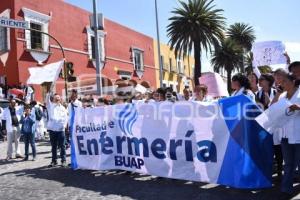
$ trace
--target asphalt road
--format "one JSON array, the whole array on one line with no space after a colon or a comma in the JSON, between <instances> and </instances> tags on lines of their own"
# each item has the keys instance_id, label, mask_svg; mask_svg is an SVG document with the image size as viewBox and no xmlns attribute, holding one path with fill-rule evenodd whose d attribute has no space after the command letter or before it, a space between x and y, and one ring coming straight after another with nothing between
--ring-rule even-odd
<instances>
[{"instance_id":1,"label":"asphalt road","mask_svg":"<svg viewBox=\"0 0 300 200\"><path fill-rule=\"evenodd\" d=\"M217 185L160 178L144 175L129 173L122 171L93 171L73 170L69 168L56 167L51 169L47 167L51 159L50 148L49 143L45 142L37 143L38 156L36 161L27 161L17 160L7 161L3 159L6 157L6 142L0 142L0 200L32 199L47 200L67 200L103 199L107 200L126 199L151 200L166 200L170 199L175 200L195 199L200 200L237 200L241 199L246 200L272 200L279 199L280 192L279 188L280 184L274 180L275 184L273 188L257 191L239 190ZM293 199L300 199L300 183L295 184L296 193ZM23 143L21 149L24 150Z\"/></svg>"}]
</instances>

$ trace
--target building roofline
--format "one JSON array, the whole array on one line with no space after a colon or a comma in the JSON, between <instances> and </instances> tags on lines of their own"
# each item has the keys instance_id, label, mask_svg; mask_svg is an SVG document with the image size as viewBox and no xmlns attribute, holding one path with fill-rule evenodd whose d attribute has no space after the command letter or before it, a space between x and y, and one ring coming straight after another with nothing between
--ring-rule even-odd
<instances>
[{"instance_id":1,"label":"building roofline","mask_svg":"<svg viewBox=\"0 0 300 200\"><path fill-rule=\"evenodd\" d=\"M124 28L136 33L140 34L144 36L148 37L148 38L153 40L154 39L153 37L146 34L137 30L133 29L132 27L126 26L118 22L112 20L104 16L104 20L109 22L112 23L116 24L123 27ZM68 2L62 1L62 3L67 4L67 5L75 8L84 12L88 14L92 14L92 12L78 6L74 4Z\"/></svg>"}]
</instances>

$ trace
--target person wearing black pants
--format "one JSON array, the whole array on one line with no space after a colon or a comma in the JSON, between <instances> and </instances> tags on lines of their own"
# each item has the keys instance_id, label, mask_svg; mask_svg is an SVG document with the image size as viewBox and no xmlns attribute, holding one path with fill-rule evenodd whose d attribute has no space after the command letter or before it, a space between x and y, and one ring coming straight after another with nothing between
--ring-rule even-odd
<instances>
[{"instance_id":1,"label":"person wearing black pants","mask_svg":"<svg viewBox=\"0 0 300 200\"><path fill-rule=\"evenodd\" d=\"M57 164L57 148L61 148L60 149L61 166L66 167L66 156L65 135L65 131L67 124L68 120L68 116L66 108L61 104L61 98L59 95L55 94L54 95L52 99L54 100L50 101L50 95L47 96L47 101L48 119L47 128L50 135L51 148L52 154L52 160L49 166L50 167L56 166Z\"/></svg>"},{"instance_id":2,"label":"person wearing black pants","mask_svg":"<svg viewBox=\"0 0 300 200\"><path fill-rule=\"evenodd\" d=\"M65 138L65 133L62 131L53 131L49 130L50 140L52 148L51 150L52 152L52 162L50 163L57 164L57 148L60 148L60 155L61 161L62 163L66 162L66 155Z\"/></svg>"}]
</instances>

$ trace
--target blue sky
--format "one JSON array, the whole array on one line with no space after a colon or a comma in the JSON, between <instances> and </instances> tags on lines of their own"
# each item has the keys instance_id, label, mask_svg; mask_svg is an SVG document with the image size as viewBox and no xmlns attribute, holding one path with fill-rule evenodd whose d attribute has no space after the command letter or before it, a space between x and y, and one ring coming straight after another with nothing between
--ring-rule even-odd
<instances>
[{"instance_id":1,"label":"blue sky","mask_svg":"<svg viewBox=\"0 0 300 200\"><path fill-rule=\"evenodd\" d=\"M241 22L248 23L254 27L258 41L273 40L280 40L285 42L287 50L290 56L292 61L296 60L300 60L300 23L299 16L300 0L230 0L215 0L216 7L224 10L224 15L227 19L227 25L237 22ZM150 36L156 38L154 0L98 0L98 10L103 13L105 17L124 25ZM168 19L171 15L171 10L179 5L177 0L157 0L158 4L160 32L161 42L167 43L168 39L166 35L166 27L168 24ZM92 11L92 0L65 0L65 1L87 10ZM207 58L203 55L204 72L210 70L210 64Z\"/></svg>"}]
</instances>

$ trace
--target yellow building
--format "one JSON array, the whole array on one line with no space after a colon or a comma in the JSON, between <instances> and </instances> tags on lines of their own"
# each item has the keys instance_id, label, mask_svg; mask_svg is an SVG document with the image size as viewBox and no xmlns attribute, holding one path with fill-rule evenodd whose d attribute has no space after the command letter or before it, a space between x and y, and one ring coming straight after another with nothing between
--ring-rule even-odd
<instances>
[{"instance_id":1,"label":"yellow building","mask_svg":"<svg viewBox=\"0 0 300 200\"><path fill-rule=\"evenodd\" d=\"M186 56L185 58L181 57L176 58L174 50L170 50L170 46L161 43L160 46L161 56L163 68L163 87L172 87L174 91L182 93L184 88L188 88L193 91L193 80L194 58L190 56ZM160 87L159 83L160 83L159 59L157 48L157 42L158 41L154 40L154 53L156 73L157 87Z\"/></svg>"}]
</instances>

